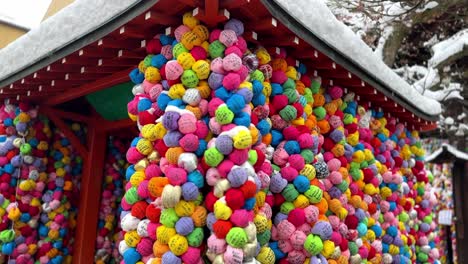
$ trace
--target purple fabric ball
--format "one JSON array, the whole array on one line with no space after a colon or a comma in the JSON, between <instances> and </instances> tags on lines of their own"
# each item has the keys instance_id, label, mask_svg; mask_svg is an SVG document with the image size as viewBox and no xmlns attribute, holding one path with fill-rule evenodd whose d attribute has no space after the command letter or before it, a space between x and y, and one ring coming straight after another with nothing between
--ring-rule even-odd
<instances>
[{"instance_id":1,"label":"purple fabric ball","mask_svg":"<svg viewBox=\"0 0 468 264\"><path fill-rule=\"evenodd\" d=\"M224 29L227 30L227 29L232 30L236 33L237 36L241 36L244 32L244 27L243 23L239 20L235 19L231 19L224 25Z\"/></svg>"},{"instance_id":2,"label":"purple fabric ball","mask_svg":"<svg viewBox=\"0 0 468 264\"><path fill-rule=\"evenodd\" d=\"M311 230L311 234L315 234L320 236L322 240L328 240L331 238L333 231L331 224L329 222L321 221L317 221L314 226Z\"/></svg>"},{"instance_id":3,"label":"purple fabric ball","mask_svg":"<svg viewBox=\"0 0 468 264\"><path fill-rule=\"evenodd\" d=\"M217 220L213 212L212 212L207 215L206 224L207 226L210 230L211 232L213 229L213 225Z\"/></svg>"},{"instance_id":4,"label":"purple fabric ball","mask_svg":"<svg viewBox=\"0 0 468 264\"><path fill-rule=\"evenodd\" d=\"M239 89L236 94L237 94L241 95L244 99L244 102L247 104L251 102L253 97L253 93L249 89L243 88L241 89Z\"/></svg>"},{"instance_id":5,"label":"purple fabric ball","mask_svg":"<svg viewBox=\"0 0 468 264\"><path fill-rule=\"evenodd\" d=\"M229 155L233 150L233 142L232 138L226 135L222 135L217 138L216 137L215 145L218 150L224 155Z\"/></svg>"},{"instance_id":6,"label":"purple fabric ball","mask_svg":"<svg viewBox=\"0 0 468 264\"><path fill-rule=\"evenodd\" d=\"M240 167L238 167L233 169L228 173L227 178L229 181L232 187L237 188L243 185L247 180L248 176L246 170Z\"/></svg>"},{"instance_id":7,"label":"purple fabric ball","mask_svg":"<svg viewBox=\"0 0 468 264\"><path fill-rule=\"evenodd\" d=\"M215 90L222 86L222 80L223 82L224 75L218 73L212 72L209 77L208 79L208 83L211 89Z\"/></svg>"},{"instance_id":8,"label":"purple fabric ball","mask_svg":"<svg viewBox=\"0 0 468 264\"><path fill-rule=\"evenodd\" d=\"M333 198L339 198L342 194L341 190L336 187L337 186L332 186L328 191L329 195Z\"/></svg>"},{"instance_id":9,"label":"purple fabric ball","mask_svg":"<svg viewBox=\"0 0 468 264\"><path fill-rule=\"evenodd\" d=\"M168 130L176 130L178 127L178 121L180 117L180 115L178 112L170 111L165 113L162 119L162 123L164 127Z\"/></svg>"},{"instance_id":10,"label":"purple fabric ball","mask_svg":"<svg viewBox=\"0 0 468 264\"><path fill-rule=\"evenodd\" d=\"M287 215L280 212L275 216L273 221L275 225L280 225L278 224L284 220L287 220L288 215L287 217Z\"/></svg>"},{"instance_id":11,"label":"purple fabric ball","mask_svg":"<svg viewBox=\"0 0 468 264\"><path fill-rule=\"evenodd\" d=\"M169 131L165 136L164 134L163 140L166 146L169 147L178 147L179 145L179 143L180 139L184 136L178 131Z\"/></svg>"},{"instance_id":12,"label":"purple fabric ball","mask_svg":"<svg viewBox=\"0 0 468 264\"><path fill-rule=\"evenodd\" d=\"M189 234L193 231L194 227L194 225L193 221L191 217L181 217L177 222L175 226L175 228L178 234L185 236Z\"/></svg>"},{"instance_id":13,"label":"purple fabric ball","mask_svg":"<svg viewBox=\"0 0 468 264\"><path fill-rule=\"evenodd\" d=\"M189 201L193 201L197 199L199 195L199 191L197 187L194 183L190 182L187 182L182 185L182 194L184 198L184 200Z\"/></svg>"},{"instance_id":14,"label":"purple fabric ball","mask_svg":"<svg viewBox=\"0 0 468 264\"><path fill-rule=\"evenodd\" d=\"M161 262L163 264L181 264L182 262L180 258L175 255L170 251L167 251L167 252L163 254Z\"/></svg>"}]
</instances>

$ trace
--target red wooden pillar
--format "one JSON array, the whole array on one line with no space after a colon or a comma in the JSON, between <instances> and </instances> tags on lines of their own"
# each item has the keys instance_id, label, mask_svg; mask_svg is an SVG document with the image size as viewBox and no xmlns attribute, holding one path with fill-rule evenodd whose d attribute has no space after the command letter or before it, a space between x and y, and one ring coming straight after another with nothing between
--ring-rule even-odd
<instances>
[{"instance_id":1,"label":"red wooden pillar","mask_svg":"<svg viewBox=\"0 0 468 264\"><path fill-rule=\"evenodd\" d=\"M97 227L102 183L103 179L103 170L105 161L106 149L106 133L103 129L98 129L99 126L94 119L88 126L88 136L87 140L89 152L88 156L85 161L82 174L80 194L80 200L75 238L73 252L73 264L89 264L94 262L95 245L97 232Z\"/></svg>"}]
</instances>

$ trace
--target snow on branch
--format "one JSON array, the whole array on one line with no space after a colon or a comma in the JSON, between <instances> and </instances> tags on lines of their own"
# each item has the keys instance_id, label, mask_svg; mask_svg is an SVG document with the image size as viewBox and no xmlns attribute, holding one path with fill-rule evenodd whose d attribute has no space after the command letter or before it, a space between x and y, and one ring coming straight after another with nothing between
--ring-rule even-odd
<instances>
[{"instance_id":1,"label":"snow on branch","mask_svg":"<svg viewBox=\"0 0 468 264\"><path fill-rule=\"evenodd\" d=\"M428 61L428 65L434 68L438 68L443 65L455 60L464 55L462 54L468 52L468 29L463 29L451 37L432 46L432 50L433 54L432 58Z\"/></svg>"}]
</instances>

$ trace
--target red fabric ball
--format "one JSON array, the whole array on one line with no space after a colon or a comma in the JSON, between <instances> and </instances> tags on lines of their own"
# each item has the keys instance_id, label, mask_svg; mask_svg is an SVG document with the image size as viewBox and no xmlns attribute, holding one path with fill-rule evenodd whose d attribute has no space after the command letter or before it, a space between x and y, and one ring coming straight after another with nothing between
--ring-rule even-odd
<instances>
[{"instance_id":1,"label":"red fabric ball","mask_svg":"<svg viewBox=\"0 0 468 264\"><path fill-rule=\"evenodd\" d=\"M287 220L295 226L298 227L302 225L306 222L305 213L303 209L299 208L296 208L289 212Z\"/></svg>"},{"instance_id":2,"label":"red fabric ball","mask_svg":"<svg viewBox=\"0 0 468 264\"><path fill-rule=\"evenodd\" d=\"M273 105L274 109L277 111L281 110L288 105L288 97L285 95L277 95L272 98L271 105Z\"/></svg>"},{"instance_id":3,"label":"red fabric ball","mask_svg":"<svg viewBox=\"0 0 468 264\"><path fill-rule=\"evenodd\" d=\"M296 107L297 113L297 117L301 117L302 116L304 112L304 108L303 107L300 103L297 102L292 105L295 109Z\"/></svg>"},{"instance_id":4,"label":"red fabric ball","mask_svg":"<svg viewBox=\"0 0 468 264\"><path fill-rule=\"evenodd\" d=\"M276 193L278 194L274 194L274 206L281 206L285 201L285 199L281 193Z\"/></svg>"},{"instance_id":5,"label":"red fabric ball","mask_svg":"<svg viewBox=\"0 0 468 264\"><path fill-rule=\"evenodd\" d=\"M265 152L264 154L261 150L255 149L255 150L257 153L257 161L254 165L254 168L257 170L265 161L265 157L266 159Z\"/></svg>"},{"instance_id":6,"label":"red fabric ball","mask_svg":"<svg viewBox=\"0 0 468 264\"><path fill-rule=\"evenodd\" d=\"M151 222L158 223L160 220L161 209L156 207L155 205L151 204L146 207L146 216Z\"/></svg>"},{"instance_id":7,"label":"red fabric ball","mask_svg":"<svg viewBox=\"0 0 468 264\"><path fill-rule=\"evenodd\" d=\"M138 114L138 120L140 125L143 126L147 124L153 124L155 123L156 117L148 111L143 111Z\"/></svg>"},{"instance_id":8,"label":"red fabric ball","mask_svg":"<svg viewBox=\"0 0 468 264\"><path fill-rule=\"evenodd\" d=\"M233 226L231 222L230 221L218 220L213 224L213 231L217 238L221 239L225 239L228 233L232 228Z\"/></svg>"},{"instance_id":9,"label":"red fabric ball","mask_svg":"<svg viewBox=\"0 0 468 264\"><path fill-rule=\"evenodd\" d=\"M394 157L395 166L396 168L400 168L402 166L403 160L401 157Z\"/></svg>"},{"instance_id":10,"label":"red fabric ball","mask_svg":"<svg viewBox=\"0 0 468 264\"><path fill-rule=\"evenodd\" d=\"M377 211L377 205L374 203L372 203L368 205L368 211L370 215L372 215L376 213Z\"/></svg>"},{"instance_id":11,"label":"red fabric ball","mask_svg":"<svg viewBox=\"0 0 468 264\"><path fill-rule=\"evenodd\" d=\"M345 223L349 229L356 229L359 222L358 218L354 215L348 215L345 219Z\"/></svg>"},{"instance_id":12,"label":"red fabric ball","mask_svg":"<svg viewBox=\"0 0 468 264\"><path fill-rule=\"evenodd\" d=\"M254 114L253 114L249 117L251 117L251 123L256 126L258 124L259 120L258 121L258 116Z\"/></svg>"},{"instance_id":13,"label":"red fabric ball","mask_svg":"<svg viewBox=\"0 0 468 264\"><path fill-rule=\"evenodd\" d=\"M233 189L229 189L225 194L225 196L226 204L233 210L241 209L244 205L245 201L244 195L242 191L238 189L232 188Z\"/></svg>"},{"instance_id":14,"label":"red fabric ball","mask_svg":"<svg viewBox=\"0 0 468 264\"><path fill-rule=\"evenodd\" d=\"M159 40L157 39L152 39L148 41L146 45L146 50L148 54L157 54L161 52L162 46Z\"/></svg>"},{"instance_id":15,"label":"red fabric ball","mask_svg":"<svg viewBox=\"0 0 468 264\"><path fill-rule=\"evenodd\" d=\"M146 213L146 209L148 205L145 201L137 201L132 207L131 212L132 216L137 217L135 218L141 219L145 217Z\"/></svg>"},{"instance_id":16,"label":"red fabric ball","mask_svg":"<svg viewBox=\"0 0 468 264\"><path fill-rule=\"evenodd\" d=\"M346 130L347 130L348 134L352 134L356 132L358 128L357 124L353 123L351 124L349 124L345 126Z\"/></svg>"},{"instance_id":17,"label":"red fabric ball","mask_svg":"<svg viewBox=\"0 0 468 264\"><path fill-rule=\"evenodd\" d=\"M362 169L364 176L364 181L365 183L369 183L374 179L374 175L371 169L367 168L363 168L365 169Z\"/></svg>"},{"instance_id":18,"label":"red fabric ball","mask_svg":"<svg viewBox=\"0 0 468 264\"><path fill-rule=\"evenodd\" d=\"M327 137L324 140L324 142L322 146L323 149L328 152L329 151L333 150L332 149L335 145L334 141L331 138Z\"/></svg>"},{"instance_id":19,"label":"red fabric ball","mask_svg":"<svg viewBox=\"0 0 468 264\"><path fill-rule=\"evenodd\" d=\"M154 146L155 150L160 154L160 156L164 157L168 149L168 148L165 144L163 140L156 140Z\"/></svg>"},{"instance_id":20,"label":"red fabric ball","mask_svg":"<svg viewBox=\"0 0 468 264\"><path fill-rule=\"evenodd\" d=\"M243 195L244 198L247 199L254 197L255 197L257 189L257 187L255 183L251 181L246 181L239 189L242 191Z\"/></svg>"},{"instance_id":21,"label":"red fabric ball","mask_svg":"<svg viewBox=\"0 0 468 264\"><path fill-rule=\"evenodd\" d=\"M309 77L306 75L302 75L300 79L300 80L306 87L310 87L311 85L311 81L310 77Z\"/></svg>"},{"instance_id":22,"label":"red fabric ball","mask_svg":"<svg viewBox=\"0 0 468 264\"><path fill-rule=\"evenodd\" d=\"M300 134L298 130L295 126L288 126L290 127L286 127L282 132L285 139L286 140L296 140L299 136Z\"/></svg>"},{"instance_id":23,"label":"red fabric ball","mask_svg":"<svg viewBox=\"0 0 468 264\"><path fill-rule=\"evenodd\" d=\"M205 206L208 211L213 212L214 210L214 205L215 203L218 199L214 194L213 192L209 192L206 196L205 201Z\"/></svg>"}]
</instances>

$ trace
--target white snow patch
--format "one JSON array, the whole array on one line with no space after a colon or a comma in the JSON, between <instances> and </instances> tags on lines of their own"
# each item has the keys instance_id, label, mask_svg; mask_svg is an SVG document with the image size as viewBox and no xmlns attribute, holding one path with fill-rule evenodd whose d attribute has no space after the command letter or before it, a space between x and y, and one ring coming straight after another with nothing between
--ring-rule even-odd
<instances>
[{"instance_id":1,"label":"white snow patch","mask_svg":"<svg viewBox=\"0 0 468 264\"><path fill-rule=\"evenodd\" d=\"M446 119L445 117L444 123L447 125L453 125L454 123L454 119L451 117L447 117Z\"/></svg>"},{"instance_id":2,"label":"white snow patch","mask_svg":"<svg viewBox=\"0 0 468 264\"><path fill-rule=\"evenodd\" d=\"M383 57L383 50L386 42L393 32L393 28L392 26L389 26L385 27L379 40L377 46L374 51L374 53L377 57L382 59Z\"/></svg>"},{"instance_id":3,"label":"white snow patch","mask_svg":"<svg viewBox=\"0 0 468 264\"><path fill-rule=\"evenodd\" d=\"M0 80L31 65L55 52L61 48L90 32L98 28L141 0L115 0L111 1L103 0L77 0L72 3L53 16L47 19L38 26L4 48L0 50L0 66Z\"/></svg>"},{"instance_id":4,"label":"white snow patch","mask_svg":"<svg viewBox=\"0 0 468 264\"><path fill-rule=\"evenodd\" d=\"M439 5L438 2L434 1L430 1L432 2L427 3L423 8L419 9L416 10L417 13L421 13L427 10L432 9L438 6Z\"/></svg>"},{"instance_id":5,"label":"white snow patch","mask_svg":"<svg viewBox=\"0 0 468 264\"><path fill-rule=\"evenodd\" d=\"M430 115L437 115L441 113L441 105L435 100L424 96L419 93L381 61L373 52L353 31L337 20L322 0L298 0L294 1L282 0L275 0L283 9L293 16L300 23L315 35L329 45L333 47L353 61L358 65L368 71L371 71L375 78L379 80L391 89L397 94L404 98L415 107L424 112ZM303 8L307 6L312 8Z\"/></svg>"},{"instance_id":6,"label":"white snow patch","mask_svg":"<svg viewBox=\"0 0 468 264\"><path fill-rule=\"evenodd\" d=\"M458 32L451 37L432 46L433 55L431 59L429 60L428 65L432 67L436 67L450 57L458 53L462 52L466 45L468 47L468 27Z\"/></svg>"},{"instance_id":7,"label":"white snow patch","mask_svg":"<svg viewBox=\"0 0 468 264\"><path fill-rule=\"evenodd\" d=\"M425 76L414 83L413 86L416 90L423 94L429 89L440 83L440 78L437 70L433 68L429 68L426 73Z\"/></svg>"},{"instance_id":8,"label":"white snow patch","mask_svg":"<svg viewBox=\"0 0 468 264\"><path fill-rule=\"evenodd\" d=\"M463 152L457 149L457 148L446 143L443 143L440 148L428 156L426 156L425 160L426 162L430 162L432 161L445 150L443 149L446 148L449 153L460 159L462 159L468 161L468 153Z\"/></svg>"},{"instance_id":9,"label":"white snow patch","mask_svg":"<svg viewBox=\"0 0 468 264\"><path fill-rule=\"evenodd\" d=\"M466 113L463 112L463 113L457 116L457 120L461 120L465 118L466 117Z\"/></svg>"}]
</instances>

